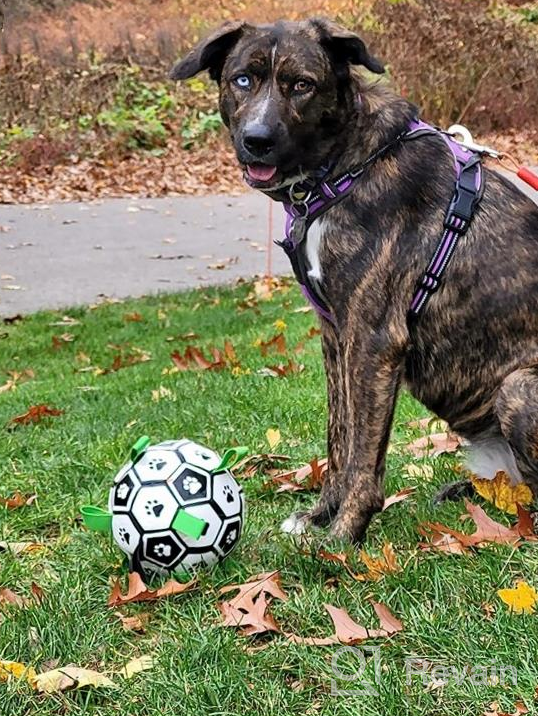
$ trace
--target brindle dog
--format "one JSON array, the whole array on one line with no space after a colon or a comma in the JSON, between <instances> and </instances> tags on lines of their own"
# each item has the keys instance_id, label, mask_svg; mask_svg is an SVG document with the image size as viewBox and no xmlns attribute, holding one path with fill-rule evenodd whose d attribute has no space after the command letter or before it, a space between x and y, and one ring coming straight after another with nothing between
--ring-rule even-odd
<instances>
[{"instance_id":1,"label":"brindle dog","mask_svg":"<svg viewBox=\"0 0 538 716\"><path fill-rule=\"evenodd\" d=\"M337 325L321 319L329 405L328 438L329 471L318 504L309 514L292 517L284 525L298 532L308 524L329 525L334 536L360 541L372 517L384 505L383 479L387 447L398 389L404 383L414 396L471 443L471 462L475 472L489 478L502 468L538 493L538 207L503 177L486 169L486 190L468 233L458 245L440 290L434 294L416 324L408 328L406 316L418 277L422 275L442 235L444 215L454 192L454 161L442 137L428 136L408 142L400 142L370 166L345 199L326 213L307 237L310 274L319 280ZM278 191L332 163L334 176L354 167L399 135L417 113L415 107L378 84L368 84L352 65L382 74L383 68L358 36L326 20L254 26L241 22L228 23L193 49L171 72L172 79L186 79L205 69L220 86L220 109L249 184L275 197Z\"/></svg>"}]
</instances>

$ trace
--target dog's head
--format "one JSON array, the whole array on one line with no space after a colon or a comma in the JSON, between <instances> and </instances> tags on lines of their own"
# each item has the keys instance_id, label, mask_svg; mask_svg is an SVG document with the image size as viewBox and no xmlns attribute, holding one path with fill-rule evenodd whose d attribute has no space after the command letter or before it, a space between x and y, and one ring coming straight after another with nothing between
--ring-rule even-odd
<instances>
[{"instance_id":1,"label":"dog's head","mask_svg":"<svg viewBox=\"0 0 538 716\"><path fill-rule=\"evenodd\" d=\"M315 19L302 22L280 22L273 25L255 26L242 22L228 22L200 43L173 68L170 77L176 80L189 78L203 70L209 70L210 75L220 85L220 109L223 120L229 129L238 159L244 170L247 182L257 188L270 191L304 177L330 160L357 100L352 84L350 70L351 65L362 65L376 74L384 71L381 63L371 56L359 36L327 20Z\"/></svg>"}]
</instances>

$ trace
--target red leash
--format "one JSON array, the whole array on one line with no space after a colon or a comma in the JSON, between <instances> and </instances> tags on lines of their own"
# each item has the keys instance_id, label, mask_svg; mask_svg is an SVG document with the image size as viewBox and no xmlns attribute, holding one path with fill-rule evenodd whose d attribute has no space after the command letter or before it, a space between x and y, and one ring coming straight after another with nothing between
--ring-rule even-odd
<instances>
[{"instance_id":1,"label":"red leash","mask_svg":"<svg viewBox=\"0 0 538 716\"><path fill-rule=\"evenodd\" d=\"M522 180L531 186L534 190L538 191L538 175L529 169L525 167L520 167L517 172L517 176Z\"/></svg>"}]
</instances>

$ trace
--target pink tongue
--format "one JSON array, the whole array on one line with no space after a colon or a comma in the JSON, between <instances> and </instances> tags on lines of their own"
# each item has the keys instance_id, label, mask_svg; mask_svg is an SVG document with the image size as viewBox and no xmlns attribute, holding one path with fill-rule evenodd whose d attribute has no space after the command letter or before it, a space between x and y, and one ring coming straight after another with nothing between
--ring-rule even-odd
<instances>
[{"instance_id":1,"label":"pink tongue","mask_svg":"<svg viewBox=\"0 0 538 716\"><path fill-rule=\"evenodd\" d=\"M251 178L258 181L269 181L275 174L277 170L275 166L270 166L264 165L258 164L260 165L248 165L247 168L248 173Z\"/></svg>"}]
</instances>

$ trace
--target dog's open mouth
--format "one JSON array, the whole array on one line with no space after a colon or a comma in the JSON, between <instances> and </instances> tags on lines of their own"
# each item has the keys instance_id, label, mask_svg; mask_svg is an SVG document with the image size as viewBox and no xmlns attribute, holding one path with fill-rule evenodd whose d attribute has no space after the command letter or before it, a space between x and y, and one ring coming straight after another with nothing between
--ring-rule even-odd
<instances>
[{"instance_id":1,"label":"dog's open mouth","mask_svg":"<svg viewBox=\"0 0 538 716\"><path fill-rule=\"evenodd\" d=\"M256 186L267 185L274 179L277 173L277 168L276 166L260 164L248 164L246 167L246 173L248 182Z\"/></svg>"}]
</instances>

